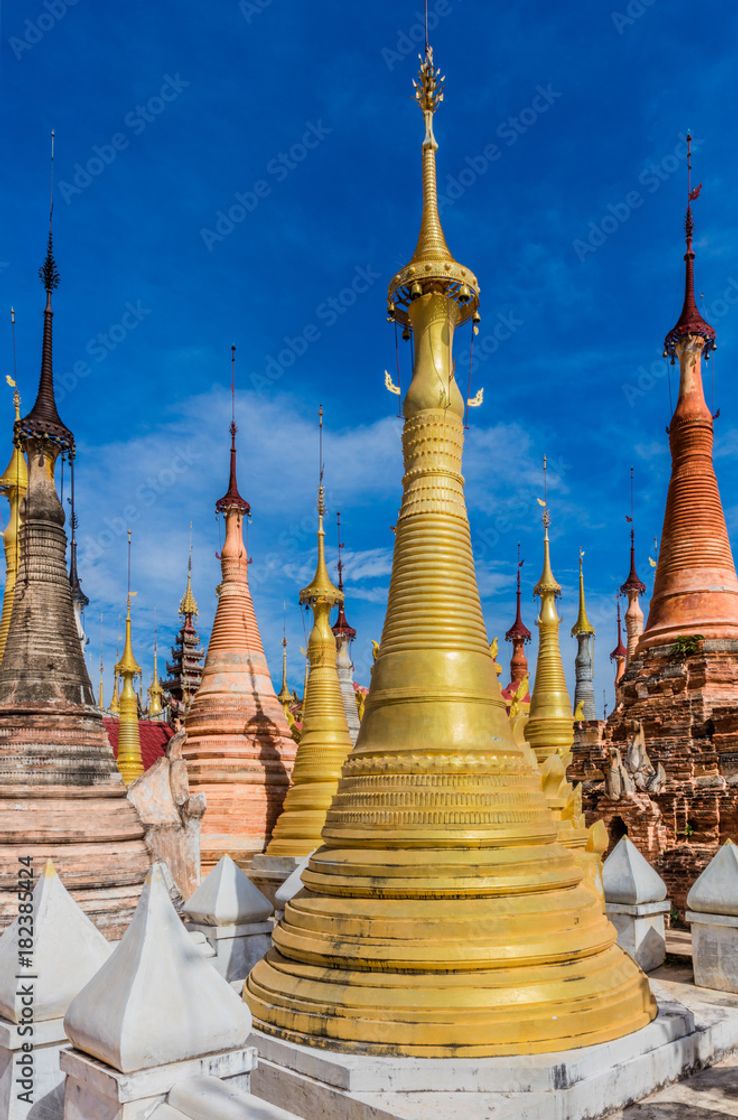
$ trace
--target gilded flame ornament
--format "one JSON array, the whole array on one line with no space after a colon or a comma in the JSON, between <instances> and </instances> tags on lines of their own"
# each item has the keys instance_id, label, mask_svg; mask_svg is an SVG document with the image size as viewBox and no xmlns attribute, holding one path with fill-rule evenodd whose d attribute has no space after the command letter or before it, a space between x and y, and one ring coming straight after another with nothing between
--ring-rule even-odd
<instances>
[{"instance_id":1,"label":"gilded flame ornament","mask_svg":"<svg viewBox=\"0 0 738 1120\"><path fill-rule=\"evenodd\" d=\"M476 314L479 290L473 274L454 260L446 244L438 215L432 119L440 99L440 78L427 49L416 92L427 125L423 148L423 214L421 233L412 261L394 277L389 290L389 317L409 326L415 340L413 377L403 402L404 495L397 525L387 615L358 740L347 762L323 831L323 843L302 874L304 889L288 903L269 952L251 971L244 991L257 1029L305 1045L359 1053L458 1058L561 1050L613 1039L646 1025L656 1013L645 976L622 950L571 852L556 842L557 825L548 809L529 749L514 742L487 641L474 569L461 470L464 402L453 374L452 344L455 327Z\"/></svg>"}]
</instances>

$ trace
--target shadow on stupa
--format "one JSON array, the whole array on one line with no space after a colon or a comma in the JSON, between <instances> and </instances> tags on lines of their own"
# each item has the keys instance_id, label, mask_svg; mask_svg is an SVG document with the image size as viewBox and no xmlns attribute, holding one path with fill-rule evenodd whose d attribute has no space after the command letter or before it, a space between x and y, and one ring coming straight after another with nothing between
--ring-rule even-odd
<instances>
[{"instance_id":1,"label":"shadow on stupa","mask_svg":"<svg viewBox=\"0 0 738 1120\"><path fill-rule=\"evenodd\" d=\"M278 748L283 736L278 727L264 711L257 685L252 662L249 659L249 671L256 712L247 722L244 729L245 734L252 737L259 747L259 759L263 767L266 808L265 839L268 843L277 820L282 810L283 803L289 786L289 776Z\"/></svg>"}]
</instances>

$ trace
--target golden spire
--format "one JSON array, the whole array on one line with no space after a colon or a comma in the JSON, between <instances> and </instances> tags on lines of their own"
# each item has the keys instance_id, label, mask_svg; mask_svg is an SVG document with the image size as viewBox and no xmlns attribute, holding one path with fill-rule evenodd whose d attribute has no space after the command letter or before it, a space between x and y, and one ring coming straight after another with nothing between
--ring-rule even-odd
<instances>
[{"instance_id":1,"label":"golden spire","mask_svg":"<svg viewBox=\"0 0 738 1120\"><path fill-rule=\"evenodd\" d=\"M401 271L389 287L390 318L409 325L415 341L412 379L404 400L402 505L396 525L392 575L385 623L357 743L346 761L322 831L322 843L302 873L303 890L287 905L268 953L250 972L244 989L257 1029L305 1045L361 1053L463 1058L560 1050L613 1039L647 1024L656 1012L646 979L616 943L616 934L594 897L573 854L556 843L558 827L547 806L530 749L514 740L489 649L474 568L462 470L464 404L454 377L453 338L456 325L476 310L476 282L454 262L432 258L428 254ZM316 701L327 666L312 657L307 709ZM326 620L324 649L332 672L332 704L337 721L341 700ZM431 53L421 74L421 109L429 113ZM425 135L424 170L429 167Z\"/></svg>"},{"instance_id":2,"label":"golden spire","mask_svg":"<svg viewBox=\"0 0 738 1120\"><path fill-rule=\"evenodd\" d=\"M390 284L388 295L389 317L410 330L410 304L419 297L432 291L441 293L456 306L453 315L456 324L471 318L478 322L479 284L473 272L456 261L448 248L441 224L438 208L436 161L437 142L433 132L434 115L444 97L443 84L445 80L434 63L432 47L426 43L425 56L422 60L417 80L414 84L416 99L423 113L425 124L425 135L422 146L422 189L423 203L420 233L411 261L395 275ZM459 393L459 400L454 402L454 407L463 409L463 402ZM410 402L406 397L406 410Z\"/></svg>"},{"instance_id":3,"label":"golden spire","mask_svg":"<svg viewBox=\"0 0 738 1120\"><path fill-rule=\"evenodd\" d=\"M0 492L7 498L9 506L8 522L3 533L3 539L6 567L6 577L3 598L2 615L0 619L0 661L2 661L10 625L13 607L16 578L20 560L21 534L21 506L28 487L28 471L25 457L19 446L15 445L7 466L0 479ZM13 396L16 423L20 420L20 397L14 377L6 376L6 381L14 391ZM11 326L13 337L14 368L15 366L15 312L11 307Z\"/></svg>"},{"instance_id":4,"label":"golden spire","mask_svg":"<svg viewBox=\"0 0 738 1120\"><path fill-rule=\"evenodd\" d=\"M116 660L114 668L114 679L110 705L108 710L110 714L115 717L119 717L119 686L120 682L119 678L118 667L119 649L116 647Z\"/></svg>"},{"instance_id":5,"label":"golden spire","mask_svg":"<svg viewBox=\"0 0 738 1120\"><path fill-rule=\"evenodd\" d=\"M163 713L163 699L164 693L159 679L158 670L158 642L156 632L155 634L153 652L153 669L152 682L148 689L148 696L149 700L148 709L148 718L153 719L159 718Z\"/></svg>"},{"instance_id":6,"label":"golden spire","mask_svg":"<svg viewBox=\"0 0 738 1120\"><path fill-rule=\"evenodd\" d=\"M293 702L293 696L289 688L287 678L287 650L288 644L286 635L283 631L282 648L282 674L281 687L278 696L279 701L285 709Z\"/></svg>"},{"instance_id":7,"label":"golden spire","mask_svg":"<svg viewBox=\"0 0 738 1120\"><path fill-rule=\"evenodd\" d=\"M184 616L196 616L198 613L198 606L192 590L192 523L190 523L190 535L186 586L184 594L180 602L179 609L179 613Z\"/></svg>"},{"instance_id":8,"label":"golden spire","mask_svg":"<svg viewBox=\"0 0 738 1120\"><path fill-rule=\"evenodd\" d=\"M583 565L584 550L580 549L579 554L579 606L577 618L571 630L571 635L576 636L582 634L594 635L595 631L588 618L586 610Z\"/></svg>"},{"instance_id":9,"label":"golden spire","mask_svg":"<svg viewBox=\"0 0 738 1120\"><path fill-rule=\"evenodd\" d=\"M130 584L131 556L131 531L128 529L128 582L127 607L123 653L116 666L116 672L122 681L122 686L119 698L119 719L117 764L125 783L129 785L144 772L142 760L138 716L138 699L134 685L134 678L141 673L141 668L133 655L131 629L131 602L132 594Z\"/></svg>"},{"instance_id":10,"label":"golden spire","mask_svg":"<svg viewBox=\"0 0 738 1120\"><path fill-rule=\"evenodd\" d=\"M301 857L319 847L326 814L337 789L343 763L352 748L337 672L337 647L330 623L332 608L343 601L343 594L331 581L325 560L324 527L325 502L324 497L322 449L323 406L320 410L320 477L318 493L318 553L315 573L312 580L300 593L300 602L312 608L314 622L308 643L308 656L310 667L309 688L303 702L301 735L290 787L267 849L267 855Z\"/></svg>"},{"instance_id":11,"label":"golden spire","mask_svg":"<svg viewBox=\"0 0 738 1120\"><path fill-rule=\"evenodd\" d=\"M547 495L547 484L545 480L542 521L544 530L543 552L544 556L542 574L533 592L540 598L539 614L536 621L539 631L539 643L535 678L526 733L526 738L541 764L553 753L565 754L571 750L574 735L572 711L561 654L559 635L560 622L556 602L561 593L561 588L552 571L549 538L550 514ZM544 481L547 476L547 459L544 455Z\"/></svg>"}]
</instances>

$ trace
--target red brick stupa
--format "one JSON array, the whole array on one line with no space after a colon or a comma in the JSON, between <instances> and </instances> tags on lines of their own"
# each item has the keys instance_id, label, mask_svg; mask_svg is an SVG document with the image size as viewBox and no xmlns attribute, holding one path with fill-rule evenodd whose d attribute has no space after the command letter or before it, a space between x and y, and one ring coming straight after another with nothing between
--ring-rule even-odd
<instances>
[{"instance_id":1,"label":"red brick stupa","mask_svg":"<svg viewBox=\"0 0 738 1120\"><path fill-rule=\"evenodd\" d=\"M106 937L120 937L132 916L149 863L142 826L116 766L91 685L75 621L72 591L66 566L64 514L53 479L54 466L60 454L73 463L75 447L72 432L61 422L55 400L52 358L52 293L59 281L50 234L46 259L40 273L46 292L40 384L34 408L15 425L15 441L27 457L29 476L13 610L0 676L0 925L8 923L17 911L16 886L19 856L31 856L35 876L40 874L47 859L51 859L67 888Z\"/></svg>"},{"instance_id":2,"label":"red brick stupa","mask_svg":"<svg viewBox=\"0 0 738 1120\"><path fill-rule=\"evenodd\" d=\"M191 793L205 793L207 801L201 836L203 871L210 869L226 853L246 867L266 847L286 794L297 748L281 705L276 696L262 644L248 581L248 559L243 534L243 522L250 512L249 504L240 496L237 481L236 423L234 414L231 424L230 476L227 492L216 504L216 511L225 517L225 541L221 554L222 581L217 589L218 603L200 686L184 721L187 735L182 756L187 760Z\"/></svg>"},{"instance_id":3,"label":"red brick stupa","mask_svg":"<svg viewBox=\"0 0 738 1120\"><path fill-rule=\"evenodd\" d=\"M726 838L738 836L738 652L738 584L713 463L713 417L704 398L701 363L715 348L715 331L702 316L695 302L692 205L702 189L689 184L686 214L685 295L681 314L665 340L665 354L679 364L679 395L669 429L672 466L654 589L646 625L617 687L617 706L603 729L598 750L576 749L572 776L584 778L584 805L591 815L604 818L613 842L626 831L667 882L673 902L683 910L687 891ZM632 564L631 587L643 588ZM687 163L691 172L691 146Z\"/></svg>"}]
</instances>

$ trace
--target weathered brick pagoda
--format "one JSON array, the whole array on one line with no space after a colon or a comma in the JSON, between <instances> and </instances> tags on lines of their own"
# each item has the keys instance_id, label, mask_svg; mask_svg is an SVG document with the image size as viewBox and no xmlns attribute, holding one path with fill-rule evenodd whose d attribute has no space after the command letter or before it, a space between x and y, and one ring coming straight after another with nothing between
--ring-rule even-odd
<instances>
[{"instance_id":1,"label":"weathered brick pagoda","mask_svg":"<svg viewBox=\"0 0 738 1120\"><path fill-rule=\"evenodd\" d=\"M179 613L182 620L182 624L176 636L175 644L171 649L172 660L166 664L168 678L162 687L170 713L171 718L178 720L182 719L198 689L202 678L202 663L204 654L194 621L198 613L198 606L192 588L192 549L190 545L185 591L179 605Z\"/></svg>"},{"instance_id":2,"label":"weathered brick pagoda","mask_svg":"<svg viewBox=\"0 0 738 1120\"><path fill-rule=\"evenodd\" d=\"M646 625L617 687L617 707L597 737L589 727L576 749L573 776L585 779L585 804L590 813L602 816L614 841L626 831L667 882L672 900L683 910L687 890L726 838L738 835L738 583L713 464L713 418L703 395L702 363L715 347L715 331L699 313L695 300L692 204L700 187L689 191L686 219L685 296L681 315L665 340L665 353L680 366L679 396L669 428L672 467L652 601ZM642 590L632 552L631 577L622 590Z\"/></svg>"},{"instance_id":3,"label":"weathered brick pagoda","mask_svg":"<svg viewBox=\"0 0 738 1120\"><path fill-rule=\"evenodd\" d=\"M65 884L102 932L109 937L119 937L131 919L149 863L142 826L118 771L94 696L78 635L67 568L64 514L53 480L54 464L61 453L73 460L75 439L59 417L55 400L52 361L52 293L59 281L50 236L47 256L40 273L46 292L40 384L35 404L26 417L16 422L15 441L25 454L29 473L13 609L0 675L0 886L0 924L7 924L16 913L16 883L19 854L32 857L34 874L51 858Z\"/></svg>"},{"instance_id":4,"label":"weathered brick pagoda","mask_svg":"<svg viewBox=\"0 0 738 1120\"><path fill-rule=\"evenodd\" d=\"M213 867L225 853L247 867L254 854L263 852L279 815L288 786L296 750L282 706L275 693L264 652L248 581L248 559L243 534L243 523L251 508L239 493L237 479L236 423L234 414L230 427L231 437L229 488L216 505L216 511L225 517L225 541L220 555L222 580L217 590L218 602L201 683L185 718L186 738L183 750L192 793L205 793L207 802L201 837L203 871Z\"/></svg>"}]
</instances>

